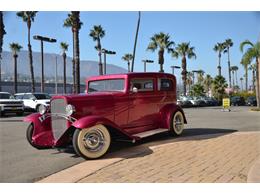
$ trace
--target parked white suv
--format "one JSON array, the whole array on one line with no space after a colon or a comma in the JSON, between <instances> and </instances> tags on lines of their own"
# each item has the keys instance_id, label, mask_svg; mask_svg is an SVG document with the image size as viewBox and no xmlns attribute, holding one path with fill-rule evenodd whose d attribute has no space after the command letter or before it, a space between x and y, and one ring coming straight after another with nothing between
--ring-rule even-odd
<instances>
[{"instance_id":1,"label":"parked white suv","mask_svg":"<svg viewBox=\"0 0 260 195\"><path fill-rule=\"evenodd\" d=\"M22 100L24 104L26 110L29 110L38 111L40 105L43 105L48 106L50 104L50 100L51 96L49 94L45 93L18 93L14 95L16 99Z\"/></svg>"},{"instance_id":2,"label":"parked white suv","mask_svg":"<svg viewBox=\"0 0 260 195\"><path fill-rule=\"evenodd\" d=\"M23 115L24 111L24 109L23 102L15 99L14 98L10 93L6 92L0 92L0 117L4 115L6 114L4 113L15 113L20 116Z\"/></svg>"}]
</instances>

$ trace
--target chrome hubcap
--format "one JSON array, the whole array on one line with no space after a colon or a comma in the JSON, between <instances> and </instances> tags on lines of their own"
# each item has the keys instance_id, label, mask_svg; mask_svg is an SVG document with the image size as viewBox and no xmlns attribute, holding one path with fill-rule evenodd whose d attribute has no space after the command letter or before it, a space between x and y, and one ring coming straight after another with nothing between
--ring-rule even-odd
<instances>
[{"instance_id":1,"label":"chrome hubcap","mask_svg":"<svg viewBox=\"0 0 260 195\"><path fill-rule=\"evenodd\" d=\"M182 117L179 115L178 114L175 118L174 123L174 125L176 132L181 132L183 128L183 124Z\"/></svg>"},{"instance_id":2,"label":"chrome hubcap","mask_svg":"<svg viewBox=\"0 0 260 195\"><path fill-rule=\"evenodd\" d=\"M85 148L89 151L94 152L98 151L102 149L105 143L104 135L103 134L99 129L93 129L86 133L83 139L84 144Z\"/></svg>"}]
</instances>

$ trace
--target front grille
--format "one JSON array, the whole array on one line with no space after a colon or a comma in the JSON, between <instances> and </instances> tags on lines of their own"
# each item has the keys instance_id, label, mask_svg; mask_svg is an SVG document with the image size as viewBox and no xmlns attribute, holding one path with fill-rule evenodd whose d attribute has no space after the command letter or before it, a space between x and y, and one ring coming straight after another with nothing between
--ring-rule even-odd
<instances>
[{"instance_id":1,"label":"front grille","mask_svg":"<svg viewBox=\"0 0 260 195\"><path fill-rule=\"evenodd\" d=\"M17 104L21 105L23 103L19 101L18 103L18 101L16 102L5 101L1 101L0 104Z\"/></svg>"},{"instance_id":2,"label":"front grille","mask_svg":"<svg viewBox=\"0 0 260 195\"><path fill-rule=\"evenodd\" d=\"M63 135L67 128L67 120L64 118L59 116L60 113L60 115L64 115L66 114L65 110L66 106L66 101L63 99L55 99L51 101L51 111L52 115L51 120L52 129L55 140L57 140Z\"/></svg>"}]
</instances>

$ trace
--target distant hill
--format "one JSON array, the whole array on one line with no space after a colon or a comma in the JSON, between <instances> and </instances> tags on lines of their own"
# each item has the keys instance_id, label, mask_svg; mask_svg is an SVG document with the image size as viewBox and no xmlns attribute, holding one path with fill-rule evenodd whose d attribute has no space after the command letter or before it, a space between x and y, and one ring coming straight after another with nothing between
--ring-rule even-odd
<instances>
[{"instance_id":1,"label":"distant hill","mask_svg":"<svg viewBox=\"0 0 260 195\"><path fill-rule=\"evenodd\" d=\"M45 77L48 78L55 77L55 56L57 56L58 72L58 76L61 77L63 76L63 59L61 55L53 54L49 53L45 53L44 56ZM80 67L81 79L85 80L84 79L91 76L98 75L98 61L89 61L81 60ZM28 52L23 50L24 51L19 52L18 63L18 74L21 75L30 77L29 65ZM14 68L13 65L13 57L12 53L7 51L3 51L2 56L2 72L6 75L13 75ZM41 52L33 52L33 59L34 71L35 77L40 77L41 73ZM127 72L127 70L118 66L111 64L107 64L107 74L115 73L122 73ZM67 56L67 69L66 73L68 78L72 78L72 58Z\"/></svg>"}]
</instances>

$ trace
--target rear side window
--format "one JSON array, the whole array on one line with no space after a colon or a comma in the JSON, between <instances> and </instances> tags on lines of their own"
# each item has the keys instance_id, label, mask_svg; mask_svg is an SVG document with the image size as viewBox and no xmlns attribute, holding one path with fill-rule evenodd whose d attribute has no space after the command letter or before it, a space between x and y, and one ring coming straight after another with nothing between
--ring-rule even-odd
<instances>
[{"instance_id":1,"label":"rear side window","mask_svg":"<svg viewBox=\"0 0 260 195\"><path fill-rule=\"evenodd\" d=\"M159 79L158 82L158 90L161 91L173 91L173 81L170 79Z\"/></svg>"},{"instance_id":2,"label":"rear side window","mask_svg":"<svg viewBox=\"0 0 260 195\"><path fill-rule=\"evenodd\" d=\"M134 87L138 89L138 91L153 91L154 89L154 84L153 79L132 79L130 85L131 83L130 87L131 85L130 91L132 91Z\"/></svg>"}]
</instances>

